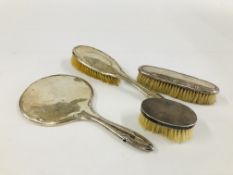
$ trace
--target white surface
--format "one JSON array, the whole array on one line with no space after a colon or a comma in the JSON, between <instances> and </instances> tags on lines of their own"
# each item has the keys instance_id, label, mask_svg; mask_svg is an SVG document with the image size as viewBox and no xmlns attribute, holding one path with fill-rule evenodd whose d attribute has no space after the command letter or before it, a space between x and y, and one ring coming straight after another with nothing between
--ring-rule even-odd
<instances>
[{"instance_id":1,"label":"white surface","mask_svg":"<svg viewBox=\"0 0 233 175\"><path fill-rule=\"evenodd\" d=\"M67 0L61 1L49 0L0 0L0 78L1 84L0 99L0 175L62 175L83 174L88 175L97 174L106 175L110 174L115 175L132 174L136 175L169 174L184 175L188 174L219 175L233 175L233 114L232 110L233 88L232 78L233 70L233 0L147 0L119 0L115 1L105 0L94 1L88 0ZM195 129L194 136L191 141L181 145L172 143L163 137L145 132L137 123L140 105L144 97L123 82L119 88L104 84L75 71L70 65L69 61L72 48L80 44L87 44L100 49L115 57L125 70L135 78L137 74L137 67L143 64L150 64L167 68L206 79L215 83L220 87L221 91L216 104L212 106L203 106L188 104L197 113L199 121ZM36 125L23 118L19 111L18 100L24 89L32 82L41 77L58 73L77 75L86 79L93 85L96 94L94 104L96 111L111 120L134 129L147 137L154 143L159 150L151 153L144 153L123 144L116 138L97 125L85 122L75 123L53 128L47 128Z\"/></svg>"}]
</instances>

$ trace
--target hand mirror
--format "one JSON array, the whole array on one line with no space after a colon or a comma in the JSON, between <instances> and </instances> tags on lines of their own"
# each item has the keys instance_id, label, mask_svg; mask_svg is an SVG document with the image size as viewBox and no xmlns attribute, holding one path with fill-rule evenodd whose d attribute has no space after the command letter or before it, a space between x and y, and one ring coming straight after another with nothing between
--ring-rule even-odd
<instances>
[{"instance_id":1,"label":"hand mirror","mask_svg":"<svg viewBox=\"0 0 233 175\"><path fill-rule=\"evenodd\" d=\"M93 96L93 90L90 84L84 80L80 78L75 76L65 75L55 75L46 77L34 82L25 90L20 99L19 105L22 112L27 119L45 126L55 126L64 123L73 121L84 120L88 120L93 121L101 125L125 142L139 149L146 151L152 151L153 147L152 143L144 137L136 132L131 130L127 128L114 123L102 117L93 110L91 104L91 100Z\"/></svg>"}]
</instances>

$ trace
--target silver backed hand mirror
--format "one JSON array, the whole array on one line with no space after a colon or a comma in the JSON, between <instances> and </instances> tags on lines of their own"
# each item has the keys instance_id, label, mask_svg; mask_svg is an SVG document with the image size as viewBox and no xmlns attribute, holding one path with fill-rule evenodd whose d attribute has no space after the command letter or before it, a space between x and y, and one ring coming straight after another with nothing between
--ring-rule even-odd
<instances>
[{"instance_id":1,"label":"silver backed hand mirror","mask_svg":"<svg viewBox=\"0 0 233 175\"><path fill-rule=\"evenodd\" d=\"M88 120L93 121L101 125L127 143L139 149L146 151L152 151L153 147L152 143L144 137L136 132L131 130L127 128L114 123L102 117L93 110L91 104L91 100L93 96L93 90L90 84L84 80L78 77L66 75L54 75L47 77L43 78L33 83L25 90L20 99L19 105L22 112L27 119L45 126L55 126L64 123L73 121L84 120Z\"/></svg>"}]
</instances>

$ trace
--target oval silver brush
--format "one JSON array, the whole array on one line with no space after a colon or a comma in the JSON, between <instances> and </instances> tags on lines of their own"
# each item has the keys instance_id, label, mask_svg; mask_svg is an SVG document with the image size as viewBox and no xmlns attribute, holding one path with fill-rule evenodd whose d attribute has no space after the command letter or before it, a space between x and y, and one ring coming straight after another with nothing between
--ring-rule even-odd
<instances>
[{"instance_id":1,"label":"oval silver brush","mask_svg":"<svg viewBox=\"0 0 233 175\"><path fill-rule=\"evenodd\" d=\"M178 99L189 102L200 104L213 104L216 100L216 96L219 92L219 88L214 84L210 82L191 76L187 75L171 70L153 66L146 65L142 66L138 69L139 73L138 76L137 81L145 87L153 91L163 93Z\"/></svg>"},{"instance_id":2,"label":"oval silver brush","mask_svg":"<svg viewBox=\"0 0 233 175\"><path fill-rule=\"evenodd\" d=\"M139 118L140 123L143 128L154 133L157 133L162 135L168 138L173 141L180 143L187 141L192 138L193 129L197 121L197 117L196 115L191 109L184 105L179 103L174 103L173 101L162 99L149 98L145 100L144 100L141 105L141 114Z\"/></svg>"}]
</instances>

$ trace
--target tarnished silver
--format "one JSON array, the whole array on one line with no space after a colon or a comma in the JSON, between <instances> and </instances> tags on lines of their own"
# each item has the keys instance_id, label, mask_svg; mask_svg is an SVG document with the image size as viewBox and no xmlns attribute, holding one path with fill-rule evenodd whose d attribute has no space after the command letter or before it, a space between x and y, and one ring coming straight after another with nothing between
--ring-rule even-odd
<instances>
[{"instance_id":1,"label":"tarnished silver","mask_svg":"<svg viewBox=\"0 0 233 175\"><path fill-rule=\"evenodd\" d=\"M128 83L132 85L147 97L151 97L162 98L160 94L153 92L144 87L136 81L131 78L127 75L116 61L111 57L105 53L95 48L89 46L79 45L73 49L73 54L77 60L87 67L100 73L104 75L108 75L112 77L122 79L126 81Z\"/></svg>"},{"instance_id":2,"label":"tarnished silver","mask_svg":"<svg viewBox=\"0 0 233 175\"><path fill-rule=\"evenodd\" d=\"M156 107L160 106L160 108L162 105L165 112L157 115L162 116L165 118L175 118L172 120L180 119L183 117L183 120L186 121L186 119L193 118L194 114L196 117L196 115L190 108L186 107L183 105L174 101L168 100L164 98L159 94L148 90L144 87L135 81L126 74L115 60L105 53L92 47L86 46L80 45L82 46L78 46L73 49L73 54L77 60L87 67L104 75L109 75L115 78L121 78L125 80L136 87L138 89L145 95L150 98L150 104L155 104L153 105L149 105L151 109L155 110L153 111L160 110ZM182 108L185 115L179 112L180 106L184 106ZM153 113L150 115L152 119L154 114L156 119L156 113ZM142 104L147 103L148 100L145 100ZM158 102L162 102L162 104L157 104ZM178 116L176 114L180 114L182 117ZM166 113L168 116L164 117ZM147 114L146 112L145 110L145 114ZM152 121L156 122L155 120Z\"/></svg>"},{"instance_id":3,"label":"tarnished silver","mask_svg":"<svg viewBox=\"0 0 233 175\"><path fill-rule=\"evenodd\" d=\"M136 132L131 130L127 128L114 123L102 117L94 111L92 107L91 100L94 94L93 90L90 84L86 81L78 77L67 75L55 75L43 78L33 83L25 90L20 99L19 104L21 111L27 119L45 126L54 126L68 122L82 120L88 120L93 121L101 125L125 142L141 150L148 151L152 151L153 147L152 143L144 137Z\"/></svg>"},{"instance_id":4,"label":"tarnished silver","mask_svg":"<svg viewBox=\"0 0 233 175\"><path fill-rule=\"evenodd\" d=\"M142 65L138 70L141 74L149 77L155 80L159 80L159 81L167 83L181 87L201 93L210 95L214 95L219 93L219 88L214 84L210 82L203 80L199 79L195 77L183 74L175 71L162 68L153 66L146 65Z\"/></svg>"},{"instance_id":5,"label":"tarnished silver","mask_svg":"<svg viewBox=\"0 0 233 175\"><path fill-rule=\"evenodd\" d=\"M172 100L153 98L149 98L145 100L144 100L141 105L141 111L144 116L150 120L161 125L166 126L170 128L185 129L193 128L195 125L197 121L197 117L195 113L188 107L182 104L171 101Z\"/></svg>"}]
</instances>

